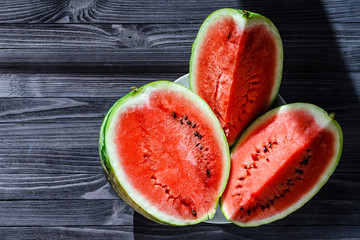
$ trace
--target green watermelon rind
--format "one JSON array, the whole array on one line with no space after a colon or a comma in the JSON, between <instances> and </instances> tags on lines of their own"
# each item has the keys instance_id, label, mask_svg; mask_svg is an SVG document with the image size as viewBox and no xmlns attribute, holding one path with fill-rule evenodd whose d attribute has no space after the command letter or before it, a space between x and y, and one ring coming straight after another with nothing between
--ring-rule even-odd
<instances>
[{"instance_id":1,"label":"green watermelon rind","mask_svg":"<svg viewBox=\"0 0 360 240\"><path fill-rule=\"evenodd\" d=\"M205 220L211 219L215 214L219 199L225 189L230 171L230 153L226 138L216 117L206 102L188 89L176 83L165 81L157 81L148 84L129 93L117 101L110 109L105 116L101 126L99 138L99 153L102 166L105 174L112 187L121 198L136 211L146 217L153 221L161 224L179 226L196 224ZM121 183L118 172L115 168L114 163L112 164L109 155L109 148L107 150L106 137L109 133L109 124L113 121L116 114L123 106L125 104L135 98L144 91L148 91L160 87L171 89L176 89L189 96L189 99L193 99L201 109L210 119L210 121L213 125L220 137L218 140L223 146L221 147L224 157L223 161L224 165L224 177L222 180L220 190L213 207L209 214L204 216L203 218L196 219L192 221L186 220L188 221L169 221L163 220L161 216L158 213L162 211L157 211L146 209L141 201L132 198Z\"/></svg>"},{"instance_id":2,"label":"green watermelon rind","mask_svg":"<svg viewBox=\"0 0 360 240\"><path fill-rule=\"evenodd\" d=\"M317 123L334 134L335 138L335 153L330 163L315 186L313 187L311 191L306 194L298 201L294 203L294 205L279 213L269 218L264 219L247 223L238 222L231 219L231 217L227 214L222 202L220 201L221 210L226 219L235 224L242 227L254 227L270 223L283 218L302 207L305 204L325 185L336 168L341 156L343 144L343 135L342 130L338 122L334 118L334 114L329 114L321 108L312 104L299 102L297 103L288 104L272 109L257 119L243 132L241 136L234 145L231 150L232 153L241 143L244 139L250 135L252 130L257 126L268 119L272 116L277 113L294 109L300 109L308 111L313 115Z\"/></svg>"},{"instance_id":3,"label":"green watermelon rind","mask_svg":"<svg viewBox=\"0 0 360 240\"><path fill-rule=\"evenodd\" d=\"M259 14L248 11L228 8L224 8L213 12L207 17L201 26L199 30L196 38L192 46L191 56L189 66L189 87L193 92L197 93L198 91L195 86L196 86L195 69L194 62L198 55L197 52L200 48L200 45L203 41L207 32L208 27L214 22L222 18L231 16L237 23L239 27L240 25L243 29L246 27L250 27L257 24L261 24L265 25L275 38L277 47L278 55L278 65L276 71L275 83L271 91L271 95L268 104L268 108L274 102L278 94L282 78L283 64L283 47L281 38L277 28L268 18Z\"/></svg>"}]
</instances>

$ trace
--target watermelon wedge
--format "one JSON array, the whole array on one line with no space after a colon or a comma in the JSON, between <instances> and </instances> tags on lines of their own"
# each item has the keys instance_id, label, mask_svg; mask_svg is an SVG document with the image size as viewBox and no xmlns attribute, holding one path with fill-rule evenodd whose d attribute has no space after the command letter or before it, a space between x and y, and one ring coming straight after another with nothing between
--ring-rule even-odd
<instances>
[{"instance_id":1,"label":"watermelon wedge","mask_svg":"<svg viewBox=\"0 0 360 240\"><path fill-rule=\"evenodd\" d=\"M231 151L231 170L228 183L220 202L221 207L225 217L239 226L257 226L283 218L303 205L315 195L326 182L336 167L341 155L343 138L340 126L333 118L333 114L328 114L323 110L315 105L303 103L295 103L282 106L270 111L256 120L242 135Z\"/></svg>"},{"instance_id":2,"label":"watermelon wedge","mask_svg":"<svg viewBox=\"0 0 360 240\"><path fill-rule=\"evenodd\" d=\"M265 17L248 11L232 9L220 9L210 15L201 26L193 45L190 63L190 88L207 102L218 118L227 138L229 145L233 144L247 126L260 115L266 111L277 96L282 76L283 58L283 51L281 39L277 29L271 21Z\"/></svg>"},{"instance_id":3,"label":"watermelon wedge","mask_svg":"<svg viewBox=\"0 0 360 240\"><path fill-rule=\"evenodd\" d=\"M105 174L115 190L122 199L141 214L158 223L174 225L184 225L195 224L213 217L220 197L225 188L230 169L230 160L229 149L226 138L216 117L204 100L188 89L175 83L164 81L157 81L134 90L116 102L108 112L105 117L100 130L99 149L101 161Z\"/></svg>"}]
</instances>

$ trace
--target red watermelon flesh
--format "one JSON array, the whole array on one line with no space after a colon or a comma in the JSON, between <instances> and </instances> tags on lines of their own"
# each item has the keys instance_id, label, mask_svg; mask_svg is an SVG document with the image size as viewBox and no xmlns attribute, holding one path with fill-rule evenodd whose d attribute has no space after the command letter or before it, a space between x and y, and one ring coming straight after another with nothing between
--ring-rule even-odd
<instances>
[{"instance_id":1,"label":"red watermelon flesh","mask_svg":"<svg viewBox=\"0 0 360 240\"><path fill-rule=\"evenodd\" d=\"M276 96L281 77L282 61L282 48L280 38L269 20L257 14L243 15L240 11L235 15L231 12L226 15L212 20L205 21L194 44L190 70L190 83L191 89L201 96L210 106L218 118L224 130L230 145L234 143L244 129L260 114L265 112ZM226 10L219 10L219 14L224 14ZM210 20L213 14L217 15L218 11L209 16ZM244 19L239 24L239 18Z\"/></svg>"},{"instance_id":2,"label":"red watermelon flesh","mask_svg":"<svg viewBox=\"0 0 360 240\"><path fill-rule=\"evenodd\" d=\"M203 216L214 202L214 193L218 192L222 172L221 153L208 126L200 123L206 121L203 116L198 116L196 112L189 109L191 102L176 94L166 95L166 91L158 91L151 93L148 105L127 109L120 118L117 127L118 131L116 140L118 154L122 156L121 164L132 185L137 186L137 190L154 204L161 204L164 212L171 214L178 214L186 219L194 219L195 215ZM178 117L173 118L173 111ZM177 102L184 102L179 106ZM196 131L199 135L195 136ZM127 138L130 134L131 138Z\"/></svg>"},{"instance_id":3,"label":"red watermelon flesh","mask_svg":"<svg viewBox=\"0 0 360 240\"><path fill-rule=\"evenodd\" d=\"M249 127L231 152L231 169L229 181L221 200L222 209L226 217L235 223L242 226L255 226L273 221L283 217L300 207L316 193L329 177L334 169L340 156L342 141L341 129L337 123L329 117L325 116L323 111L309 104L290 104L267 114Z\"/></svg>"},{"instance_id":4,"label":"red watermelon flesh","mask_svg":"<svg viewBox=\"0 0 360 240\"><path fill-rule=\"evenodd\" d=\"M113 127L107 124L113 135L107 143L109 153L113 152L114 157L110 160L112 168L122 170L117 176L120 183L112 183L121 185L129 197L141 208L140 213L147 211L144 215L158 222L179 225L191 224L207 219L215 213L217 202L225 186L230 164L225 162L229 158L225 137L215 116L203 100L186 88L170 82L159 82L151 84L132 96L124 103L120 104L119 111L113 119ZM113 109L109 115L115 115ZM195 100L201 101L199 105ZM209 117L208 113L214 115Z\"/></svg>"}]
</instances>

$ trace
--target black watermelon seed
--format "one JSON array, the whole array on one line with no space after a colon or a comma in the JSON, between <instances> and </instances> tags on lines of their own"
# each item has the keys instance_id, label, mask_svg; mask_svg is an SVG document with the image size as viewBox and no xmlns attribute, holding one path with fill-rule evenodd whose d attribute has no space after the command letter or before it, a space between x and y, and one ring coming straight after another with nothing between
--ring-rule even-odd
<instances>
[{"instance_id":1,"label":"black watermelon seed","mask_svg":"<svg viewBox=\"0 0 360 240\"><path fill-rule=\"evenodd\" d=\"M278 199L280 198L276 195L275 198Z\"/></svg>"},{"instance_id":2,"label":"black watermelon seed","mask_svg":"<svg viewBox=\"0 0 360 240\"><path fill-rule=\"evenodd\" d=\"M284 197L283 193L282 195L281 193L280 197Z\"/></svg>"},{"instance_id":3,"label":"black watermelon seed","mask_svg":"<svg viewBox=\"0 0 360 240\"><path fill-rule=\"evenodd\" d=\"M261 209L264 210L265 208L265 206L261 205Z\"/></svg>"},{"instance_id":4,"label":"black watermelon seed","mask_svg":"<svg viewBox=\"0 0 360 240\"><path fill-rule=\"evenodd\" d=\"M201 150L204 148L201 146L200 149Z\"/></svg>"},{"instance_id":5,"label":"black watermelon seed","mask_svg":"<svg viewBox=\"0 0 360 240\"><path fill-rule=\"evenodd\" d=\"M291 182L293 180L291 179L287 179L287 182Z\"/></svg>"},{"instance_id":6,"label":"black watermelon seed","mask_svg":"<svg viewBox=\"0 0 360 240\"><path fill-rule=\"evenodd\" d=\"M272 148L272 142L270 140L269 145L269 147Z\"/></svg>"},{"instance_id":7,"label":"black watermelon seed","mask_svg":"<svg viewBox=\"0 0 360 240\"><path fill-rule=\"evenodd\" d=\"M257 150L257 153L260 153L260 150Z\"/></svg>"},{"instance_id":8,"label":"black watermelon seed","mask_svg":"<svg viewBox=\"0 0 360 240\"><path fill-rule=\"evenodd\" d=\"M184 118L186 120L189 118L185 115Z\"/></svg>"},{"instance_id":9,"label":"black watermelon seed","mask_svg":"<svg viewBox=\"0 0 360 240\"><path fill-rule=\"evenodd\" d=\"M310 149L306 149L307 152L310 152Z\"/></svg>"},{"instance_id":10,"label":"black watermelon seed","mask_svg":"<svg viewBox=\"0 0 360 240\"><path fill-rule=\"evenodd\" d=\"M241 206L240 210L244 210L243 206L242 208Z\"/></svg>"},{"instance_id":11,"label":"black watermelon seed","mask_svg":"<svg viewBox=\"0 0 360 240\"><path fill-rule=\"evenodd\" d=\"M242 181L246 178L243 177L240 177L239 180Z\"/></svg>"},{"instance_id":12,"label":"black watermelon seed","mask_svg":"<svg viewBox=\"0 0 360 240\"><path fill-rule=\"evenodd\" d=\"M193 216L195 216L196 218L197 214L195 210L191 210L193 211L191 212Z\"/></svg>"},{"instance_id":13,"label":"black watermelon seed","mask_svg":"<svg viewBox=\"0 0 360 240\"><path fill-rule=\"evenodd\" d=\"M196 124L193 124L192 128L195 128L196 126Z\"/></svg>"},{"instance_id":14,"label":"black watermelon seed","mask_svg":"<svg viewBox=\"0 0 360 240\"><path fill-rule=\"evenodd\" d=\"M244 169L248 169L248 166L244 166Z\"/></svg>"},{"instance_id":15,"label":"black watermelon seed","mask_svg":"<svg viewBox=\"0 0 360 240\"><path fill-rule=\"evenodd\" d=\"M271 206L268 204L267 203L266 208L269 208Z\"/></svg>"},{"instance_id":16,"label":"black watermelon seed","mask_svg":"<svg viewBox=\"0 0 360 240\"><path fill-rule=\"evenodd\" d=\"M191 125L191 122L189 121L186 122L188 123L186 124Z\"/></svg>"},{"instance_id":17,"label":"black watermelon seed","mask_svg":"<svg viewBox=\"0 0 360 240\"><path fill-rule=\"evenodd\" d=\"M266 146L264 146L263 149L264 152L266 153L268 150Z\"/></svg>"},{"instance_id":18,"label":"black watermelon seed","mask_svg":"<svg viewBox=\"0 0 360 240\"><path fill-rule=\"evenodd\" d=\"M180 124L183 125L183 122L181 118L180 120Z\"/></svg>"},{"instance_id":19,"label":"black watermelon seed","mask_svg":"<svg viewBox=\"0 0 360 240\"><path fill-rule=\"evenodd\" d=\"M169 194L169 189L166 189L165 192L167 194Z\"/></svg>"},{"instance_id":20,"label":"black watermelon seed","mask_svg":"<svg viewBox=\"0 0 360 240\"><path fill-rule=\"evenodd\" d=\"M230 31L227 38L230 39L231 35L231 33Z\"/></svg>"},{"instance_id":21,"label":"black watermelon seed","mask_svg":"<svg viewBox=\"0 0 360 240\"><path fill-rule=\"evenodd\" d=\"M285 189L285 192L289 192L290 190L289 189Z\"/></svg>"},{"instance_id":22,"label":"black watermelon seed","mask_svg":"<svg viewBox=\"0 0 360 240\"><path fill-rule=\"evenodd\" d=\"M303 174L303 170L300 169L296 169L295 172L299 174Z\"/></svg>"},{"instance_id":23,"label":"black watermelon seed","mask_svg":"<svg viewBox=\"0 0 360 240\"><path fill-rule=\"evenodd\" d=\"M199 136L199 132L196 131L194 134L195 136Z\"/></svg>"},{"instance_id":24,"label":"black watermelon seed","mask_svg":"<svg viewBox=\"0 0 360 240\"><path fill-rule=\"evenodd\" d=\"M174 112L172 112L172 115L175 120L177 118L177 114Z\"/></svg>"},{"instance_id":25,"label":"black watermelon seed","mask_svg":"<svg viewBox=\"0 0 360 240\"><path fill-rule=\"evenodd\" d=\"M196 146L197 148L199 144L200 146L200 143L197 143Z\"/></svg>"},{"instance_id":26,"label":"black watermelon seed","mask_svg":"<svg viewBox=\"0 0 360 240\"><path fill-rule=\"evenodd\" d=\"M251 210L247 210L247 213L250 214L251 212Z\"/></svg>"},{"instance_id":27,"label":"black watermelon seed","mask_svg":"<svg viewBox=\"0 0 360 240\"><path fill-rule=\"evenodd\" d=\"M309 161L307 158L304 158L302 162L299 163L302 165L307 165Z\"/></svg>"},{"instance_id":28,"label":"black watermelon seed","mask_svg":"<svg viewBox=\"0 0 360 240\"><path fill-rule=\"evenodd\" d=\"M200 140L203 136L199 134L198 137Z\"/></svg>"},{"instance_id":29,"label":"black watermelon seed","mask_svg":"<svg viewBox=\"0 0 360 240\"><path fill-rule=\"evenodd\" d=\"M208 168L206 172L207 174L208 176L210 174L210 170Z\"/></svg>"}]
</instances>

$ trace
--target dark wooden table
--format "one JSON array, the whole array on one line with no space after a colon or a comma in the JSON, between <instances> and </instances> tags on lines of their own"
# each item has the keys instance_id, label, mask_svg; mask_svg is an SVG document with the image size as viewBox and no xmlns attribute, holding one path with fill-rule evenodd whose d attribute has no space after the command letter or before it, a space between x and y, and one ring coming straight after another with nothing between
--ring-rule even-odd
<instances>
[{"instance_id":1,"label":"dark wooden table","mask_svg":"<svg viewBox=\"0 0 360 240\"><path fill-rule=\"evenodd\" d=\"M0 224L0 239L153 239L183 238L196 239L237 239L360 238L360 123L360 2L356 0L340 1L334 0L268 1L234 0L210 1L185 1L43 0L6 0L0 2ZM337 169L329 181L318 194L302 208L284 219L271 224L255 228L241 228L231 224L226 225L202 224L186 227L168 227L151 222L138 214L117 197L105 178L100 164L97 147L99 127L106 112L115 101L129 92L131 86L140 86L155 80L174 80L187 73L192 43L203 20L213 11L224 7L246 9L260 13L270 18L278 28L284 43L284 72L280 93L287 102L309 102L320 106L329 112L335 112L344 134L343 154Z\"/></svg>"}]
</instances>

